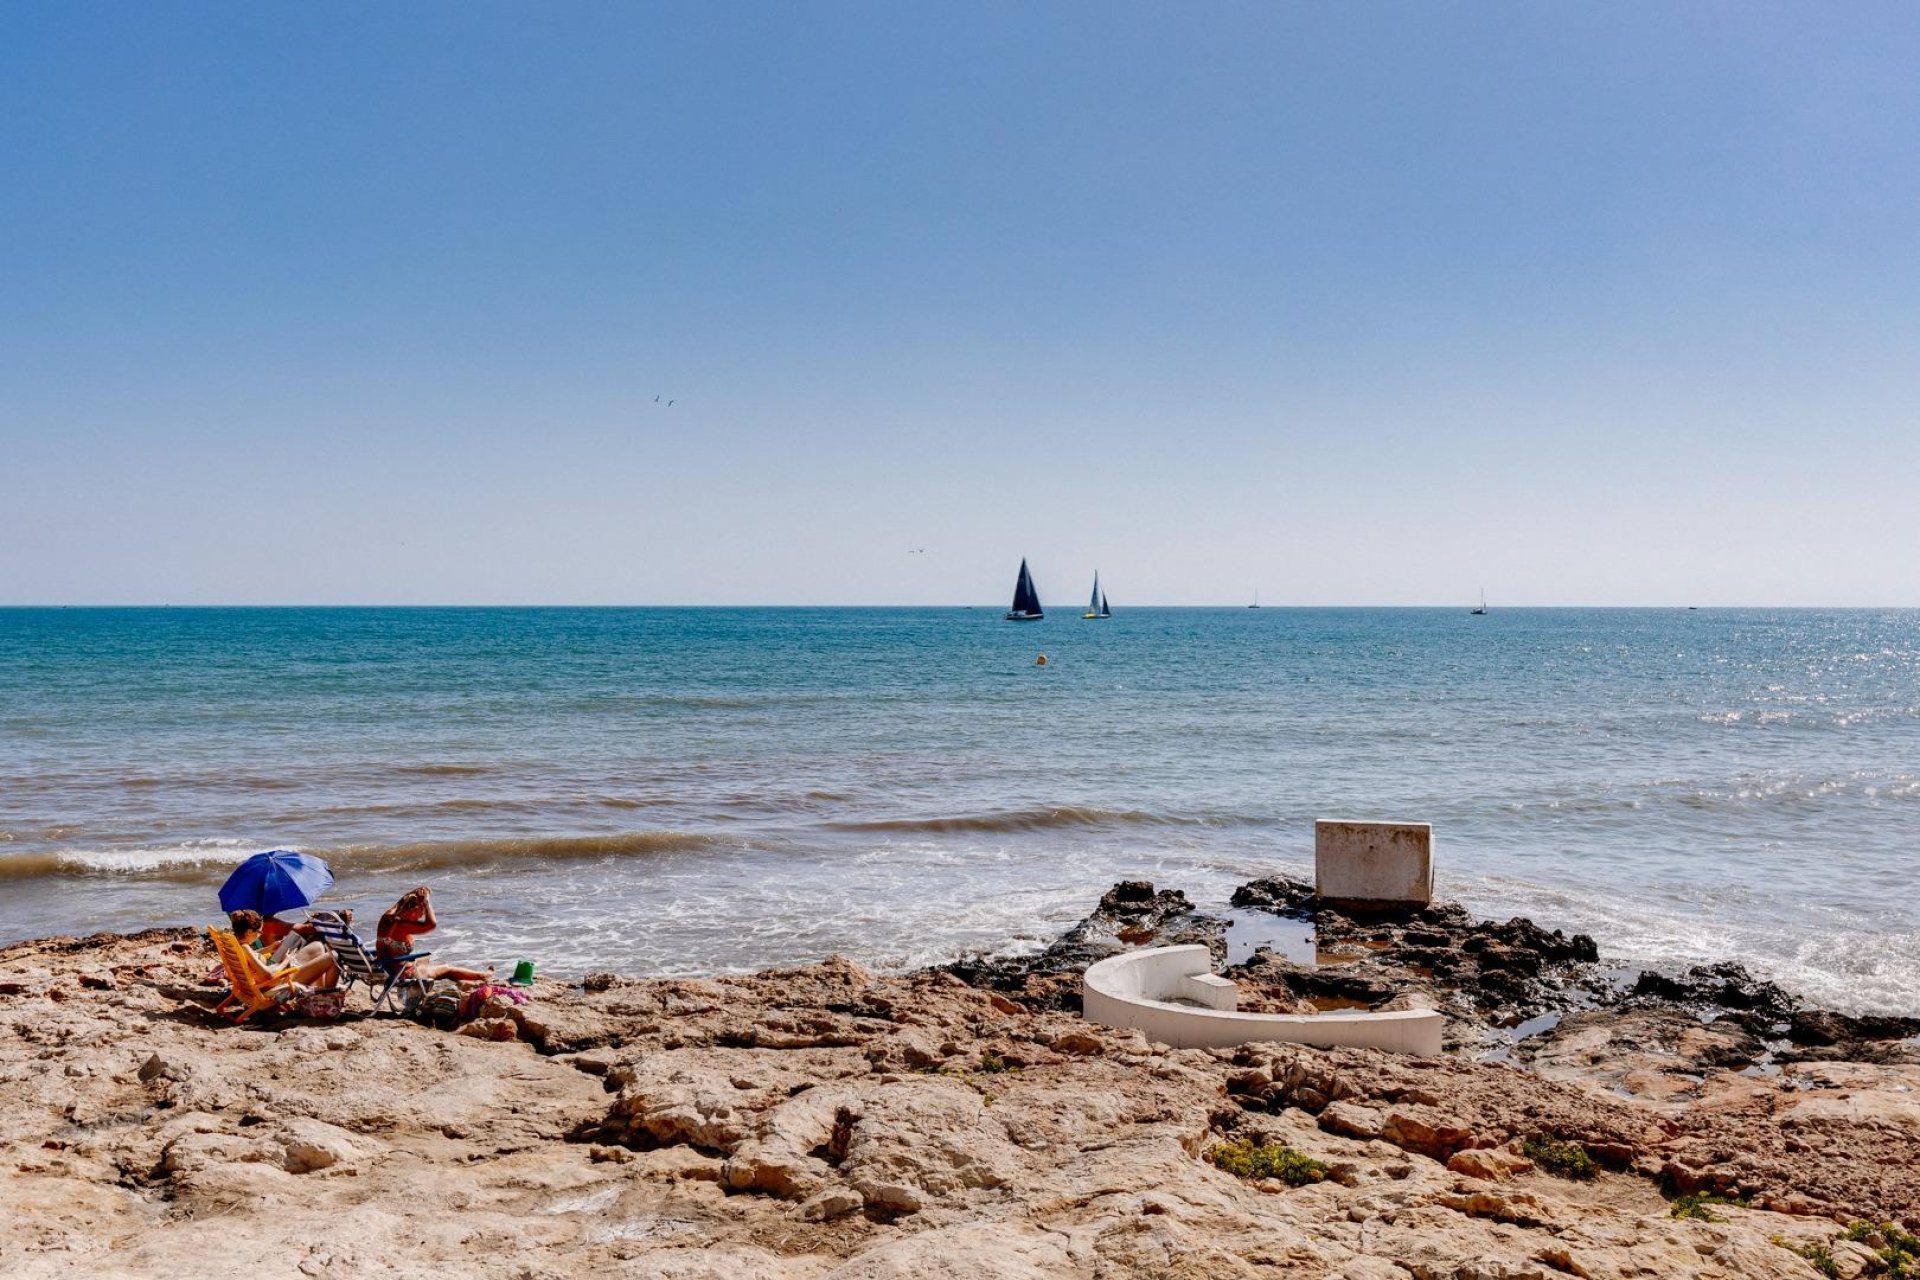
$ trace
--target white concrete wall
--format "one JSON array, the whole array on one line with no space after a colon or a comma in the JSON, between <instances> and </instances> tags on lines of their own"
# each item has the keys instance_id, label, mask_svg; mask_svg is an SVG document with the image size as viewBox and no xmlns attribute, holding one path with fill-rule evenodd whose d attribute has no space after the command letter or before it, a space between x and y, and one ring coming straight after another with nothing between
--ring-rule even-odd
<instances>
[{"instance_id":1,"label":"white concrete wall","mask_svg":"<svg viewBox=\"0 0 1920 1280\"><path fill-rule=\"evenodd\" d=\"M1322 819L1316 822L1315 866L1317 895L1331 902L1371 902L1425 904L1432 902L1432 835L1429 823L1367 822Z\"/></svg>"},{"instance_id":2,"label":"white concrete wall","mask_svg":"<svg viewBox=\"0 0 1920 1280\"><path fill-rule=\"evenodd\" d=\"M1444 1017L1432 1010L1291 1015L1234 1012L1233 983L1210 972L1210 955L1204 945L1144 949L1108 958L1089 967L1083 979L1083 1014L1088 1020L1104 1026L1140 1029L1148 1039L1175 1047L1227 1047L1256 1042L1284 1042L1326 1047L1359 1047L1430 1056L1440 1053ZM1175 998L1201 1001L1207 1008L1171 1003Z\"/></svg>"}]
</instances>

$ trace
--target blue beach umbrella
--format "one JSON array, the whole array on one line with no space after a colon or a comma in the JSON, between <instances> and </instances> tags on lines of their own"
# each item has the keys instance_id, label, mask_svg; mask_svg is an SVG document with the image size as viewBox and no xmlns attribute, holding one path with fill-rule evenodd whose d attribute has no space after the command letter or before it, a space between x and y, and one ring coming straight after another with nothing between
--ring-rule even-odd
<instances>
[{"instance_id":1,"label":"blue beach umbrella","mask_svg":"<svg viewBox=\"0 0 1920 1280\"><path fill-rule=\"evenodd\" d=\"M268 916L287 909L308 906L333 885L334 877L325 861L317 857L290 850L274 850L254 855L242 863L229 877L219 892L221 910L230 912L247 908Z\"/></svg>"}]
</instances>

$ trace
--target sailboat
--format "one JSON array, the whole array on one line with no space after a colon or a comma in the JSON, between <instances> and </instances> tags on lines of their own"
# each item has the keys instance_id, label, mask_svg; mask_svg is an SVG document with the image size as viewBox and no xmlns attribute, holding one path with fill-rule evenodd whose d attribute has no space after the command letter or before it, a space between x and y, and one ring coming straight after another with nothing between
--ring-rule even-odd
<instances>
[{"instance_id":1,"label":"sailboat","mask_svg":"<svg viewBox=\"0 0 1920 1280\"><path fill-rule=\"evenodd\" d=\"M1253 602L1246 607L1250 609L1258 609L1261 607L1259 603L1259 594L1257 588L1256 589Z\"/></svg>"},{"instance_id":2,"label":"sailboat","mask_svg":"<svg viewBox=\"0 0 1920 1280\"><path fill-rule=\"evenodd\" d=\"M1044 613L1026 559L1022 559L1011 608L1004 616L1008 621L1031 621L1043 619Z\"/></svg>"},{"instance_id":3,"label":"sailboat","mask_svg":"<svg viewBox=\"0 0 1920 1280\"><path fill-rule=\"evenodd\" d=\"M1484 589L1481 590L1480 602L1478 606L1470 611L1471 616L1484 616L1488 612L1485 598Z\"/></svg>"},{"instance_id":4,"label":"sailboat","mask_svg":"<svg viewBox=\"0 0 1920 1280\"><path fill-rule=\"evenodd\" d=\"M1097 570L1094 581L1087 611L1082 615L1083 619L1089 620L1111 618L1111 612L1106 598L1099 585Z\"/></svg>"}]
</instances>

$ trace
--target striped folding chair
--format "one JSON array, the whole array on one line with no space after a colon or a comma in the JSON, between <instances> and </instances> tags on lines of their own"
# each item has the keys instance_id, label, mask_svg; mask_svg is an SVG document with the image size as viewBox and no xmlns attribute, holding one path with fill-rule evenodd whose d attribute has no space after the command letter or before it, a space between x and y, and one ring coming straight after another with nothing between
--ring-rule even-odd
<instances>
[{"instance_id":1,"label":"striped folding chair","mask_svg":"<svg viewBox=\"0 0 1920 1280\"><path fill-rule=\"evenodd\" d=\"M311 912L307 922L315 927L317 937L325 942L334 957L340 972L343 990L350 990L355 981L366 985L375 1013L386 1006L398 987L413 987L422 992L427 988L424 980L411 976L403 978L408 962L424 958L431 952L415 952L383 962L367 948L354 931L334 911Z\"/></svg>"}]
</instances>

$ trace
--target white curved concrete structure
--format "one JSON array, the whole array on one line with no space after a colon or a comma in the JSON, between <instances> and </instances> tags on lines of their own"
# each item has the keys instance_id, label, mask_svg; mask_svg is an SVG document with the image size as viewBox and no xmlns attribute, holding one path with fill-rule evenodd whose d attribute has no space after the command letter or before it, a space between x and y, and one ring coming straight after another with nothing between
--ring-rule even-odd
<instances>
[{"instance_id":1,"label":"white curved concrete structure","mask_svg":"<svg viewBox=\"0 0 1920 1280\"><path fill-rule=\"evenodd\" d=\"M1420 1055L1440 1054L1444 1016L1437 1011L1343 1012L1305 1015L1236 1012L1237 992L1234 983L1212 973L1209 951L1202 944L1144 949L1110 957L1089 967L1083 978L1083 1014L1088 1020L1105 1026L1139 1029L1151 1040L1175 1047L1226 1047L1255 1042L1288 1042L1322 1047L1349 1046Z\"/></svg>"}]
</instances>

